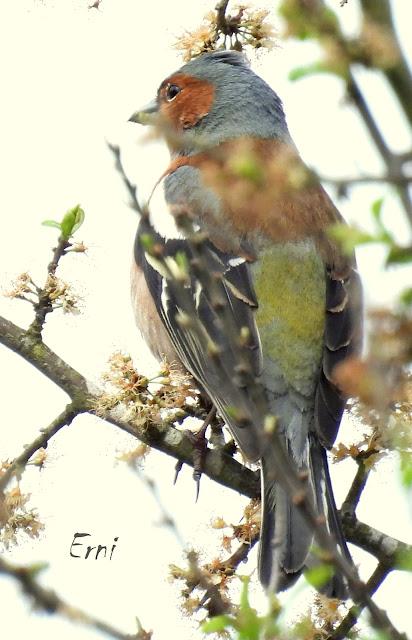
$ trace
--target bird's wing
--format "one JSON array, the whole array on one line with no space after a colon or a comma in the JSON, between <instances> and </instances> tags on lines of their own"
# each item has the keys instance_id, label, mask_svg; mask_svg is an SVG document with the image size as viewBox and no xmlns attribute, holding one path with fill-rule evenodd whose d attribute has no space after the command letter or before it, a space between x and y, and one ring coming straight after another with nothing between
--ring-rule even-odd
<instances>
[{"instance_id":1,"label":"bird's wing","mask_svg":"<svg viewBox=\"0 0 412 640\"><path fill-rule=\"evenodd\" d=\"M262 367L262 356L259 335L255 324L254 313L257 303L247 262L238 256L230 255L219 250L209 241L202 242L200 262L199 255L194 255L192 246L184 239L165 240L150 228L146 220L142 219L137 233L135 245L135 260L144 273L148 287L161 320L182 363L209 395L227 423L245 456L252 461L258 459L262 451L257 428L250 419L251 403L262 392L258 380ZM170 271L176 270L176 261L189 265L187 278L177 279L170 276ZM153 252L143 246L142 238L148 231L156 245L159 258L154 257Z\"/></svg>"},{"instance_id":2,"label":"bird's wing","mask_svg":"<svg viewBox=\"0 0 412 640\"><path fill-rule=\"evenodd\" d=\"M343 412L345 407L346 399L339 389L335 381L334 374L335 367L349 357L358 353L361 347L362 325L362 289L359 275L356 269L355 261L349 269L348 276L344 279L337 278L331 268L326 268L326 311L324 345L322 365L319 382L317 387L315 407L315 422L318 435L323 445L327 448L331 448L336 438Z\"/></svg>"}]
</instances>

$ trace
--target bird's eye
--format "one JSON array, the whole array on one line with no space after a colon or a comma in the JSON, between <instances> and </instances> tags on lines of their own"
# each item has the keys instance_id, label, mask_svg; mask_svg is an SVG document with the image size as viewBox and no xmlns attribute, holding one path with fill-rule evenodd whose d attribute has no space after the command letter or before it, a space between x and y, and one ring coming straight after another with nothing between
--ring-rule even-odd
<instances>
[{"instance_id":1,"label":"bird's eye","mask_svg":"<svg viewBox=\"0 0 412 640\"><path fill-rule=\"evenodd\" d=\"M166 98L168 102L169 102L175 99L178 94L180 93L181 89L180 87L174 84L169 84L166 89Z\"/></svg>"}]
</instances>

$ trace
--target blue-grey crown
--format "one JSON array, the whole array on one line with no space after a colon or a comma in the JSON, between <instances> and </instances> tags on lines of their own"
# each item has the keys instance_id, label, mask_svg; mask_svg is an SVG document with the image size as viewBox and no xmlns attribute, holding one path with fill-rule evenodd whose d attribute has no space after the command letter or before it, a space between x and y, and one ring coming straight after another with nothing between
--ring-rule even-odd
<instances>
[{"instance_id":1,"label":"blue-grey crown","mask_svg":"<svg viewBox=\"0 0 412 640\"><path fill-rule=\"evenodd\" d=\"M284 140L290 140L281 101L279 97L264 80L253 72L244 54L236 51L221 50L204 54L190 61L181 68L180 72L202 79L212 84L215 90L214 102L211 111L196 127L199 133L206 133L211 144L215 144L226 139L242 136L251 136L261 138L276 138Z\"/></svg>"},{"instance_id":2,"label":"blue-grey crown","mask_svg":"<svg viewBox=\"0 0 412 640\"><path fill-rule=\"evenodd\" d=\"M220 63L230 65L236 67L242 67L249 68L251 65L244 54L234 50L222 50L212 51L214 52L205 53L186 64L184 68L188 68L192 66L196 68L200 64L218 64Z\"/></svg>"}]
</instances>

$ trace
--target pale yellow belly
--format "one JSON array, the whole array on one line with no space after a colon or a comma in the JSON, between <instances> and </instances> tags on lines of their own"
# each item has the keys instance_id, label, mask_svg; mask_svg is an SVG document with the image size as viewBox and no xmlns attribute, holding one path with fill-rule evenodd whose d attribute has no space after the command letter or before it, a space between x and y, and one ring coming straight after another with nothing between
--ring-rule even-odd
<instances>
[{"instance_id":1,"label":"pale yellow belly","mask_svg":"<svg viewBox=\"0 0 412 640\"><path fill-rule=\"evenodd\" d=\"M313 393L318 376L322 352L325 315L325 282L324 265L311 240L304 242L273 246L263 252L252 268L255 288L259 305L256 316L262 344L265 376L270 377L272 371L280 371L286 383L307 396Z\"/></svg>"}]
</instances>

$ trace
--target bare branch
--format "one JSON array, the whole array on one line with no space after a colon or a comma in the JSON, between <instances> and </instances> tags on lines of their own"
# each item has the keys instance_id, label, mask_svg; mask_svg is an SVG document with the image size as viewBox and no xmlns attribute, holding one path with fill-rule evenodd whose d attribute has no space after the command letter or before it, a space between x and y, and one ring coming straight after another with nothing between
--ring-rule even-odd
<instances>
[{"instance_id":1,"label":"bare branch","mask_svg":"<svg viewBox=\"0 0 412 640\"><path fill-rule=\"evenodd\" d=\"M407 544L391 536L385 534L371 526L359 521L355 516L349 516L342 513L342 521L344 533L347 541L361 548L374 556L388 567L400 570L406 569L402 564L402 558L412 557L412 545Z\"/></svg>"},{"instance_id":2,"label":"bare branch","mask_svg":"<svg viewBox=\"0 0 412 640\"><path fill-rule=\"evenodd\" d=\"M12 477L22 471L32 455L41 448L47 446L48 441L63 427L70 424L75 417L81 412L74 403L70 403L60 415L55 418L47 428L41 430L40 435L30 444L26 446L21 454L15 458L6 471L0 478L0 493L4 491Z\"/></svg>"},{"instance_id":3,"label":"bare branch","mask_svg":"<svg viewBox=\"0 0 412 640\"><path fill-rule=\"evenodd\" d=\"M0 317L0 342L23 357L74 398L77 412L86 411L94 414L94 403L99 395L93 396L88 392L86 379L61 359L41 341L33 339L24 330L5 319ZM165 423L156 424L151 423L138 427L132 422L124 421L108 412L103 418L153 447L193 466L193 445L183 432ZM260 496L259 473L250 470L219 449L212 449L207 452L204 471L211 479L248 497L253 498ZM353 518L343 517L344 532L349 542L359 546L392 567L398 568L398 553L412 553L412 547L381 532ZM364 593L359 601L364 602ZM393 634L394 638L401 637Z\"/></svg>"},{"instance_id":4,"label":"bare branch","mask_svg":"<svg viewBox=\"0 0 412 640\"><path fill-rule=\"evenodd\" d=\"M363 608L361 605L353 605L345 617L339 625L329 637L329 640L344 640L351 629L358 621ZM371 596L375 593L387 577L391 570L384 564L379 563L366 584L366 586Z\"/></svg>"},{"instance_id":5,"label":"bare branch","mask_svg":"<svg viewBox=\"0 0 412 640\"><path fill-rule=\"evenodd\" d=\"M386 166L389 175L395 175L402 174L402 162L397 155L393 153L387 144L382 134L352 73L349 72L347 84L347 89L350 96L357 108ZM397 185L397 190L409 222L412 226L412 203L410 194L408 184L402 184L398 178Z\"/></svg>"},{"instance_id":6,"label":"bare branch","mask_svg":"<svg viewBox=\"0 0 412 640\"><path fill-rule=\"evenodd\" d=\"M41 335L43 329L47 314L53 311L53 306L46 280L46 282L42 289L39 290L38 301L34 304L35 314L35 318L29 328L29 333L38 339ZM54 250L52 259L47 268L48 278L54 276L60 260L65 255L66 249L70 246L70 242L62 235L58 238L58 243Z\"/></svg>"},{"instance_id":7,"label":"bare branch","mask_svg":"<svg viewBox=\"0 0 412 640\"><path fill-rule=\"evenodd\" d=\"M101 417L105 420L115 425L156 449L183 462L193 468L193 444L183 431L179 430L168 424L148 422L142 426L137 426L113 415L113 413L108 412ZM259 471L253 471L235 460L232 456L219 449L208 449L205 458L203 471L209 478L226 487L230 488L247 497L252 498L259 497L260 493Z\"/></svg>"},{"instance_id":8,"label":"bare branch","mask_svg":"<svg viewBox=\"0 0 412 640\"><path fill-rule=\"evenodd\" d=\"M364 462L365 456L359 455L356 461L358 465L358 469L348 493L341 507L341 518L343 515L353 517L365 486L369 475L369 470Z\"/></svg>"},{"instance_id":9,"label":"bare branch","mask_svg":"<svg viewBox=\"0 0 412 640\"><path fill-rule=\"evenodd\" d=\"M87 404L86 399L89 394L87 381L84 377L64 361L43 342L40 337L29 333L3 317L0 317L0 343L4 345L25 359L70 396L72 400L76 400L80 405Z\"/></svg>"},{"instance_id":10,"label":"bare branch","mask_svg":"<svg viewBox=\"0 0 412 640\"><path fill-rule=\"evenodd\" d=\"M397 60L396 64L386 67L383 71L395 93L404 112L410 124L412 125L412 75L406 59L401 48L394 24L390 0L361 0L364 16L371 21L382 26L390 36L397 53Z\"/></svg>"},{"instance_id":11,"label":"bare branch","mask_svg":"<svg viewBox=\"0 0 412 640\"><path fill-rule=\"evenodd\" d=\"M258 541L259 539L259 535L255 535L249 542L245 542L241 543L234 553L232 553L230 557L220 563L219 567L219 571L234 573L238 567L242 562L245 562L250 552Z\"/></svg>"},{"instance_id":12,"label":"bare branch","mask_svg":"<svg viewBox=\"0 0 412 640\"><path fill-rule=\"evenodd\" d=\"M331 177L318 175L319 180L332 185L340 191L344 190L349 187L364 184L380 184L391 183L397 185L407 185L412 184L412 176L408 176L401 174L392 175L389 174L381 176L367 176L361 175L344 178L333 178Z\"/></svg>"},{"instance_id":13,"label":"bare branch","mask_svg":"<svg viewBox=\"0 0 412 640\"><path fill-rule=\"evenodd\" d=\"M170 530L174 535L180 546L184 549L185 543L177 525L176 521L171 513L166 508L161 499L157 484L155 480L147 475L146 473L141 471L138 467L134 467L134 470L137 474L140 480L145 484L152 496L161 514L161 524Z\"/></svg>"},{"instance_id":14,"label":"bare branch","mask_svg":"<svg viewBox=\"0 0 412 640\"><path fill-rule=\"evenodd\" d=\"M38 572L38 567L19 567L7 562L4 558L0 557L0 573L8 575L17 580L25 594L31 597L38 608L50 614L56 613L61 615L71 621L77 623L93 628L116 640L137 640L144 637L140 632L132 635L126 634L113 627L107 623L99 619L92 616L85 612L70 605L63 600L54 592L41 586L36 579L36 575ZM147 638L151 638L148 634Z\"/></svg>"},{"instance_id":15,"label":"bare branch","mask_svg":"<svg viewBox=\"0 0 412 640\"><path fill-rule=\"evenodd\" d=\"M217 29L224 34L229 34L227 30L226 10L230 0L220 0L215 8L217 16Z\"/></svg>"}]
</instances>

